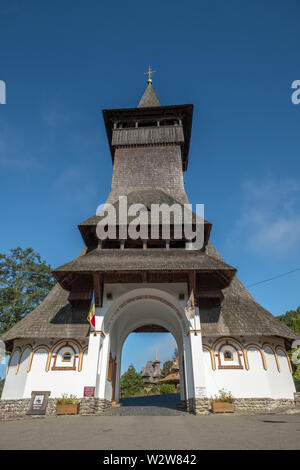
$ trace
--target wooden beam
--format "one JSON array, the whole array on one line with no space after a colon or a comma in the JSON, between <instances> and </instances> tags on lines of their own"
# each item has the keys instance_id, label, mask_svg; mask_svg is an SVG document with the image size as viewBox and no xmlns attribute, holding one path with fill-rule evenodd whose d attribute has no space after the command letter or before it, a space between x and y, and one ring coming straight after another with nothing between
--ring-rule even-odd
<instances>
[{"instance_id":1,"label":"wooden beam","mask_svg":"<svg viewBox=\"0 0 300 470\"><path fill-rule=\"evenodd\" d=\"M95 300L95 306L98 307L102 307L103 303L103 274L101 273L93 273L93 281Z\"/></svg>"},{"instance_id":2,"label":"wooden beam","mask_svg":"<svg viewBox=\"0 0 300 470\"><path fill-rule=\"evenodd\" d=\"M196 297L196 272L194 271L192 271L188 273L188 295L190 296L192 289L195 297Z\"/></svg>"}]
</instances>

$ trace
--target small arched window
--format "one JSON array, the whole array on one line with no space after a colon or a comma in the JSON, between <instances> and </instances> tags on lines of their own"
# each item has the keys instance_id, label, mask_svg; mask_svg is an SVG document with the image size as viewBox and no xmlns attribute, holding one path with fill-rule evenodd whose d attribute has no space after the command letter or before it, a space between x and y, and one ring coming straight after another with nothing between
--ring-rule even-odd
<instances>
[{"instance_id":1,"label":"small arched window","mask_svg":"<svg viewBox=\"0 0 300 470\"><path fill-rule=\"evenodd\" d=\"M62 358L62 362L70 362L72 357L72 354L69 352L67 352L63 354Z\"/></svg>"},{"instance_id":2,"label":"small arched window","mask_svg":"<svg viewBox=\"0 0 300 470\"><path fill-rule=\"evenodd\" d=\"M227 361L232 361L233 359L233 355L231 351L229 350L225 350L224 353L224 360Z\"/></svg>"}]
</instances>

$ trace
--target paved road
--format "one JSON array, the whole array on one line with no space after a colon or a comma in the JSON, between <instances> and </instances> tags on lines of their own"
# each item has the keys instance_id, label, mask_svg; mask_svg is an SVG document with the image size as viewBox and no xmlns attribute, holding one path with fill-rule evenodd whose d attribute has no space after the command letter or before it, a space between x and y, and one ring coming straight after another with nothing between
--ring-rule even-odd
<instances>
[{"instance_id":1,"label":"paved road","mask_svg":"<svg viewBox=\"0 0 300 470\"><path fill-rule=\"evenodd\" d=\"M230 415L190 416L66 416L39 418L28 418L21 420L0 422L0 449L93 449L120 450L139 449L146 450L191 449L300 449L300 414L293 415L235 416Z\"/></svg>"},{"instance_id":2,"label":"paved road","mask_svg":"<svg viewBox=\"0 0 300 470\"><path fill-rule=\"evenodd\" d=\"M176 408L176 406L180 401L180 394L168 394L164 395L155 395L144 397L124 398L119 400L123 407L117 408L112 408L103 413L107 416L189 416L188 412Z\"/></svg>"}]
</instances>

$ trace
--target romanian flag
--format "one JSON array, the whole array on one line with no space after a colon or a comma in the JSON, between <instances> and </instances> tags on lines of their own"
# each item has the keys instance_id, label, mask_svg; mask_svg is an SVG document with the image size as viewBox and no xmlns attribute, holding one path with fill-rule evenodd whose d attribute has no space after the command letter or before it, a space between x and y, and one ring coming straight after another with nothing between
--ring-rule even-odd
<instances>
[{"instance_id":1,"label":"romanian flag","mask_svg":"<svg viewBox=\"0 0 300 470\"><path fill-rule=\"evenodd\" d=\"M185 309L186 317L189 319L187 320L192 320L195 316L195 304L193 291L192 289L190 296L190 297L185 307Z\"/></svg>"},{"instance_id":2,"label":"romanian flag","mask_svg":"<svg viewBox=\"0 0 300 470\"><path fill-rule=\"evenodd\" d=\"M92 327L95 329L95 301L94 292L93 295L92 300L90 308L87 318L87 319Z\"/></svg>"}]
</instances>

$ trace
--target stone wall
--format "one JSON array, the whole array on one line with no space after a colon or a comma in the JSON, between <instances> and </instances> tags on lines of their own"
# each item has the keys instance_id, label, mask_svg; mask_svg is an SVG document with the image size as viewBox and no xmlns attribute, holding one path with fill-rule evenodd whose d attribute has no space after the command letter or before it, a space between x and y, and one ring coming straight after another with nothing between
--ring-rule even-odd
<instances>
[{"instance_id":1,"label":"stone wall","mask_svg":"<svg viewBox=\"0 0 300 470\"><path fill-rule=\"evenodd\" d=\"M30 401L32 400L28 399L21 399L17 400L1 400L0 403L0 419L11 418L26 416L25 415L29 407Z\"/></svg>"},{"instance_id":2,"label":"stone wall","mask_svg":"<svg viewBox=\"0 0 300 470\"><path fill-rule=\"evenodd\" d=\"M193 411L196 415L205 414L209 414L210 412L211 407L210 400L207 398L203 398L201 399L194 399L194 407Z\"/></svg>"},{"instance_id":3,"label":"stone wall","mask_svg":"<svg viewBox=\"0 0 300 470\"><path fill-rule=\"evenodd\" d=\"M30 399L20 399L16 400L0 400L0 419L5 419L20 418L25 416L29 408L30 403ZM79 414L84 415L91 415L100 414L111 406L111 402L107 400L103 399L95 398L80 398L80 409ZM49 398L46 411L46 415L56 415L56 399L52 398L53 399Z\"/></svg>"},{"instance_id":4,"label":"stone wall","mask_svg":"<svg viewBox=\"0 0 300 470\"><path fill-rule=\"evenodd\" d=\"M300 407L300 392L296 392L298 393L294 393L295 401L295 405L296 407Z\"/></svg>"},{"instance_id":5,"label":"stone wall","mask_svg":"<svg viewBox=\"0 0 300 470\"><path fill-rule=\"evenodd\" d=\"M100 414L106 410L107 409L111 407L111 402L107 400L98 398L82 398L80 401L80 409L79 414L84 415Z\"/></svg>"},{"instance_id":6,"label":"stone wall","mask_svg":"<svg viewBox=\"0 0 300 470\"><path fill-rule=\"evenodd\" d=\"M283 399L255 398L243 398L235 399L235 414L248 414L261 413L278 412L297 407L300 407L300 393L295 394L295 400ZM17 400L0 400L0 419L4 419L21 418L25 416L28 410L30 403L30 399L21 399ZM107 400L98 398L81 398L79 415L100 415L106 410L111 407L111 402ZM211 406L210 399L206 398L197 399L191 398L187 402L187 411L197 415L206 415L211 413ZM56 415L56 399L49 398L45 415Z\"/></svg>"},{"instance_id":7,"label":"stone wall","mask_svg":"<svg viewBox=\"0 0 300 470\"><path fill-rule=\"evenodd\" d=\"M238 414L251 414L255 413L278 412L283 411L287 409L294 408L296 401L289 399L281 399L259 398L240 398L235 400L235 412ZM206 398L201 399L196 399L191 402L187 407L187 411L195 413L196 415L205 414L209 414L211 411L211 407L210 400ZM299 403L300 406L300 400Z\"/></svg>"},{"instance_id":8,"label":"stone wall","mask_svg":"<svg viewBox=\"0 0 300 470\"><path fill-rule=\"evenodd\" d=\"M235 406L236 412L245 413L260 413L278 411L294 407L296 403L291 399L281 399L259 398L241 398L235 400Z\"/></svg>"}]
</instances>

